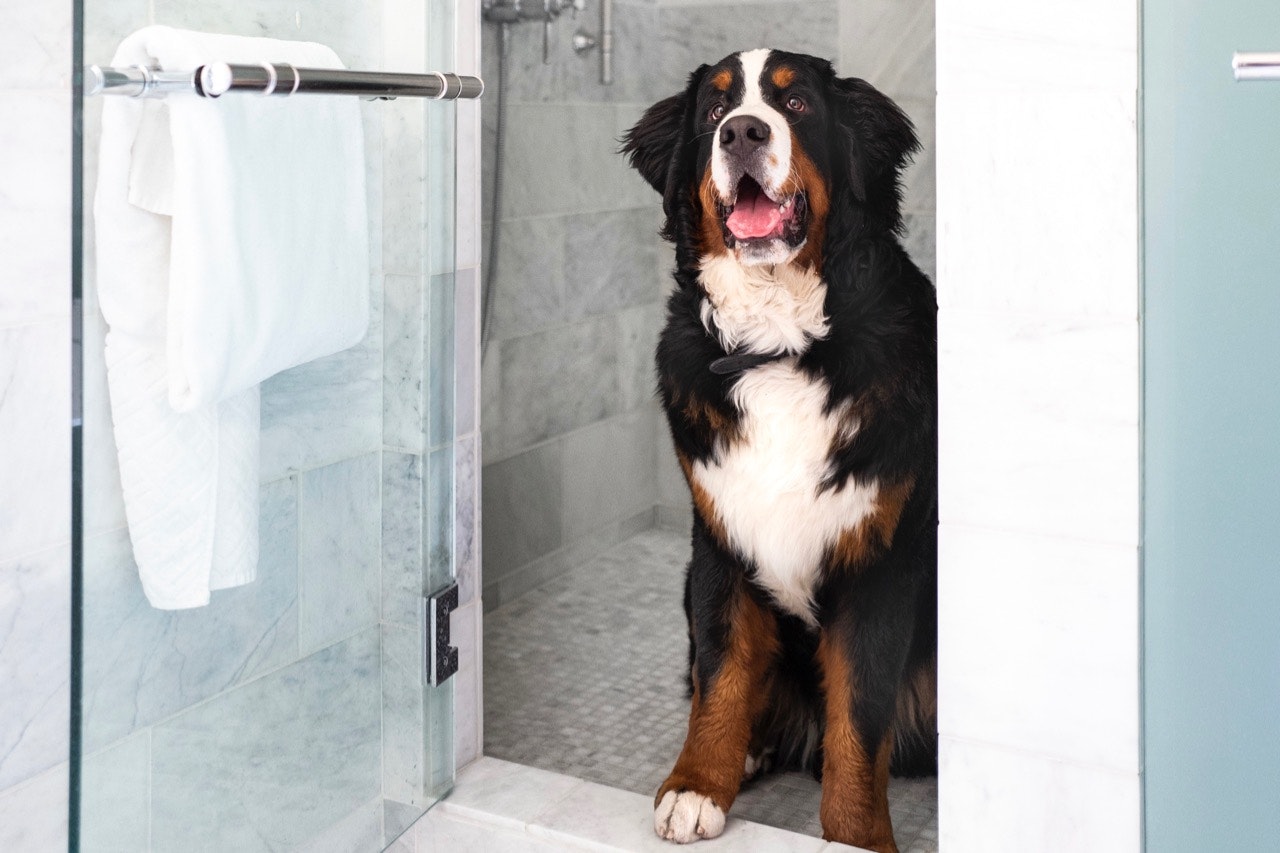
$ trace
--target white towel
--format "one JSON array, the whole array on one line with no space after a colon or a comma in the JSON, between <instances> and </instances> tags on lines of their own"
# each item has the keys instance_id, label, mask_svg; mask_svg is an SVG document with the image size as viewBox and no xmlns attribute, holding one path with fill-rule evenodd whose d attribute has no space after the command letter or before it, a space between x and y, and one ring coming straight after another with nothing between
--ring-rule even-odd
<instances>
[{"instance_id":1,"label":"white towel","mask_svg":"<svg viewBox=\"0 0 1280 853\"><path fill-rule=\"evenodd\" d=\"M367 330L369 273L362 131L357 103L349 97L263 97L235 93L215 100L179 93L160 100L105 97L95 220L99 303L107 323L106 362L127 519L144 591L153 606L170 610L207 604L209 591L250 582L255 576L258 546L258 382L280 371L358 343ZM151 64L169 70L189 70L208 62L289 62L300 67L343 67L332 50L317 44L201 34L157 26L139 30L120 44L114 65Z\"/></svg>"}]
</instances>

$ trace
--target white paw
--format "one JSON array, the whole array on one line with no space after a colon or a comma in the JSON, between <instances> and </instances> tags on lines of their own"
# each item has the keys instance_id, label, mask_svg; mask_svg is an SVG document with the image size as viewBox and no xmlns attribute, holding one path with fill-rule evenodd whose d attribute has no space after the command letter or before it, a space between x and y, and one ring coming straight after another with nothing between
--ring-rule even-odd
<instances>
[{"instance_id":1,"label":"white paw","mask_svg":"<svg viewBox=\"0 0 1280 853\"><path fill-rule=\"evenodd\" d=\"M657 805L654 816L654 827L657 834L664 839L682 843L717 837L722 833L725 823L725 813L706 796L690 791L668 791Z\"/></svg>"}]
</instances>

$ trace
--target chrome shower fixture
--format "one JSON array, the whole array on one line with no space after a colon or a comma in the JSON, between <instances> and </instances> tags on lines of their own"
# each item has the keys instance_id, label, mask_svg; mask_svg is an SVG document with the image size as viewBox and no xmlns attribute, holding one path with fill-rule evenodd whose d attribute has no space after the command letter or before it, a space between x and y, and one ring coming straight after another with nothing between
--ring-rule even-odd
<instances>
[{"instance_id":1,"label":"chrome shower fixture","mask_svg":"<svg viewBox=\"0 0 1280 853\"><path fill-rule=\"evenodd\" d=\"M550 60L550 46L553 22L566 10L570 10L575 18L578 12L585 8L587 0L484 0L482 9L485 20L505 25L530 20L543 22L543 61L546 65Z\"/></svg>"}]
</instances>

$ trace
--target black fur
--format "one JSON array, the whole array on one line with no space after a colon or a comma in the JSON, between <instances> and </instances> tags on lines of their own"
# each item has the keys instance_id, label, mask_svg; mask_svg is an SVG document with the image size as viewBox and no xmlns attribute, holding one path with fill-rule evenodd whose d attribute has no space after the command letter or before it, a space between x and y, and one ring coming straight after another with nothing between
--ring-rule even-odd
<instances>
[{"instance_id":1,"label":"black fur","mask_svg":"<svg viewBox=\"0 0 1280 853\"><path fill-rule=\"evenodd\" d=\"M856 400L861 417L856 439L836 450L824 489L840 490L850 483L914 481L915 486L888 549L868 565L828 567L816 593L818 623L852 660L857 699L851 712L866 747L873 748L891 724L895 732L894 772L915 775L936 772L935 720L911 721L899 717L902 685L936 667L936 300L933 286L901 246L900 174L918 144L909 120L893 102L863 80L837 78L829 62L775 51L769 61L800 70L788 91L800 92L811 107L792 122L793 133L830 188L821 262L830 332L801 355L798 367L830 384L829 409ZM653 105L624 139L623 153L664 199L664 237L676 244L675 282L656 356L659 390L677 452L693 464L716 453L717 425L736 424L740 416L729 394L739 374L713 372L710 365L728 354L700 322L699 227L703 214L696 189L711 157L713 123L707 120L707 105L720 95L710 84L716 71L733 63L733 59L694 70L684 91ZM823 700L815 631L776 607L753 581L751 561L721 546L700 517L695 524L684 600L690 623L690 677L706 683L718 672L723 654L727 600L735 588L774 610L782 649L770 672L771 698L753 736L752 752L771 751L778 767L821 767L816 731L823 725ZM683 407L692 398L715 411L717 419L691 419Z\"/></svg>"}]
</instances>

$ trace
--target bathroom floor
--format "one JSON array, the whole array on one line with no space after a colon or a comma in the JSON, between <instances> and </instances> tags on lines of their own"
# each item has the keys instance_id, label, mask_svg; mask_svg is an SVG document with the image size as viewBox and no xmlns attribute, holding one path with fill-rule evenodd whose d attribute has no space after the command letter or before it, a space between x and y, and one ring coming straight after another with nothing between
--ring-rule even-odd
<instances>
[{"instance_id":1,"label":"bathroom floor","mask_svg":"<svg viewBox=\"0 0 1280 853\"><path fill-rule=\"evenodd\" d=\"M485 615L484 660L485 754L643 794L652 794L666 776L683 742L689 710L682 673L687 661L686 627L681 604L684 566L688 557L688 533L655 528L633 537L586 564ZM733 805L733 816L819 837L819 784L807 774L784 773L767 776L745 788ZM937 779L891 781L889 804L901 853L937 853Z\"/></svg>"}]
</instances>

